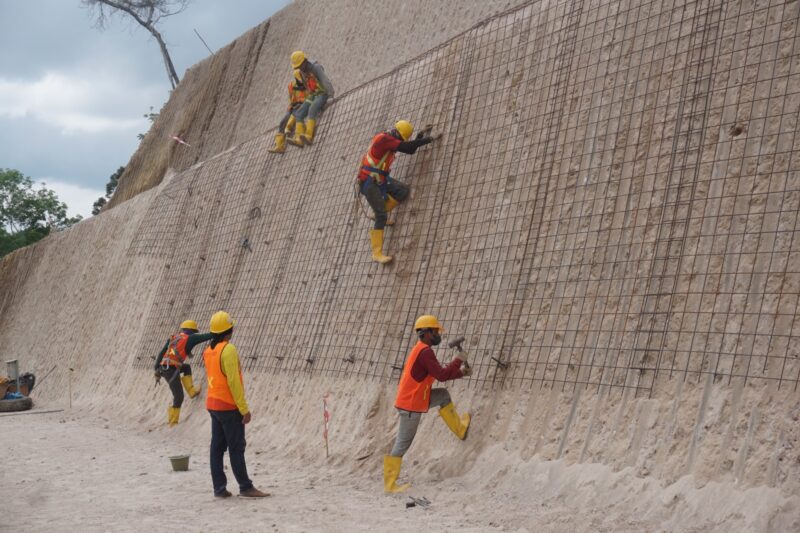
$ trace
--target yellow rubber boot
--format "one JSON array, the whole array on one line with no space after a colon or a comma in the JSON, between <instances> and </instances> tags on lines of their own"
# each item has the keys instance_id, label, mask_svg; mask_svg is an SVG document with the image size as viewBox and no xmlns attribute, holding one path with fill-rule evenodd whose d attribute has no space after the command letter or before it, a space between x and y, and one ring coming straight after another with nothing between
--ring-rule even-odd
<instances>
[{"instance_id":1,"label":"yellow rubber boot","mask_svg":"<svg viewBox=\"0 0 800 533\"><path fill-rule=\"evenodd\" d=\"M284 133L289 134L291 133L294 128L296 123L296 119L294 115L290 115L290 117L285 127Z\"/></svg>"},{"instance_id":2,"label":"yellow rubber boot","mask_svg":"<svg viewBox=\"0 0 800 533\"><path fill-rule=\"evenodd\" d=\"M179 421L180 412L180 408L170 407L168 410L168 422L170 427L177 425Z\"/></svg>"},{"instance_id":3,"label":"yellow rubber boot","mask_svg":"<svg viewBox=\"0 0 800 533\"><path fill-rule=\"evenodd\" d=\"M399 203L395 198L390 195L387 195L387 199L385 202L385 208L387 212L387 213L392 211L393 209L399 205Z\"/></svg>"},{"instance_id":4,"label":"yellow rubber boot","mask_svg":"<svg viewBox=\"0 0 800 533\"><path fill-rule=\"evenodd\" d=\"M377 262L383 264L389 263L392 259L392 257L383 255L382 248L383 246L384 230L380 229L372 229L370 232L370 236L372 251L372 259Z\"/></svg>"},{"instance_id":5,"label":"yellow rubber boot","mask_svg":"<svg viewBox=\"0 0 800 533\"><path fill-rule=\"evenodd\" d=\"M304 126L302 122L297 122L295 126L294 136L287 139L289 143L296 146L302 147L304 146L303 141L304 130Z\"/></svg>"},{"instance_id":6,"label":"yellow rubber boot","mask_svg":"<svg viewBox=\"0 0 800 533\"><path fill-rule=\"evenodd\" d=\"M285 153L285 145L286 137L284 133L279 133L275 135L275 146L267 150L272 153Z\"/></svg>"},{"instance_id":7,"label":"yellow rubber boot","mask_svg":"<svg viewBox=\"0 0 800 533\"><path fill-rule=\"evenodd\" d=\"M307 119L305 122L305 132L302 136L303 141L307 144L311 145L312 144L315 131L316 120L312 119Z\"/></svg>"},{"instance_id":8,"label":"yellow rubber boot","mask_svg":"<svg viewBox=\"0 0 800 533\"><path fill-rule=\"evenodd\" d=\"M439 414L449 428L459 439L463 440L466 438L470 422L470 415L466 414L459 416L454 405L451 401L449 404L439 409Z\"/></svg>"},{"instance_id":9,"label":"yellow rubber boot","mask_svg":"<svg viewBox=\"0 0 800 533\"><path fill-rule=\"evenodd\" d=\"M198 395L200 391L193 386L193 380L191 375L185 375L181 377L181 382L184 388L188 394L190 398L194 398Z\"/></svg>"},{"instance_id":10,"label":"yellow rubber boot","mask_svg":"<svg viewBox=\"0 0 800 533\"><path fill-rule=\"evenodd\" d=\"M387 213L391 213L392 210L400 204L395 198L390 195L387 195L387 199L385 202L385 208ZM386 226L394 226L394 220L387 219Z\"/></svg>"},{"instance_id":11,"label":"yellow rubber boot","mask_svg":"<svg viewBox=\"0 0 800 533\"><path fill-rule=\"evenodd\" d=\"M400 493L410 488L411 484L405 484L398 486L396 482L399 475L402 461L402 457L397 456L385 455L384 458L384 491L387 493Z\"/></svg>"}]
</instances>

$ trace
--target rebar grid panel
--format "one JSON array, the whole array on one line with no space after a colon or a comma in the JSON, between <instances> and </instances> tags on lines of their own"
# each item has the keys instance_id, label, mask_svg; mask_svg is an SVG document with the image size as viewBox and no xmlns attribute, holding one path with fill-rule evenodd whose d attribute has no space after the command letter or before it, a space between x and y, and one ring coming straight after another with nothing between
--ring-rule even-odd
<instances>
[{"instance_id":1,"label":"rebar grid panel","mask_svg":"<svg viewBox=\"0 0 800 533\"><path fill-rule=\"evenodd\" d=\"M270 136L259 137L173 178L162 190L129 253L165 255L167 264L155 309L150 314L138 364L145 365L180 321L191 316L205 324L213 311L224 307L238 320L235 337L247 369L263 371L396 377L414 340L412 325L417 314L436 313L452 336L466 335L474 386L609 386L648 395L659 376L764 379L797 387L800 370L800 323L795 323L800 292L798 217L800 206L800 157L797 125L800 108L800 53L797 39L798 3L697 1L534 2L489 20L340 98L323 114L314 146L269 155ZM386 230L385 252L396 257L390 267L370 261L368 206L354 192L354 177L371 137L401 117L445 135L413 156L398 154L392 175L412 185L412 197L396 211L397 225Z\"/></svg>"}]
</instances>

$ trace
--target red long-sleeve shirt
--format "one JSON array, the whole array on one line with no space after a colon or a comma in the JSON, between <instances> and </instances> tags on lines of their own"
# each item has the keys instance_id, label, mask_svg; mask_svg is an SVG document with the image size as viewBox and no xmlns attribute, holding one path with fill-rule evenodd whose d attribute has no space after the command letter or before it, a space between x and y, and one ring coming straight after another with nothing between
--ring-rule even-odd
<instances>
[{"instance_id":1,"label":"red long-sleeve shirt","mask_svg":"<svg viewBox=\"0 0 800 533\"><path fill-rule=\"evenodd\" d=\"M460 368L462 364L462 360L456 356L446 367L442 367L437 359L433 350L430 346L421 351L410 371L414 380L420 382L430 375L440 382L462 378L463 374Z\"/></svg>"}]
</instances>

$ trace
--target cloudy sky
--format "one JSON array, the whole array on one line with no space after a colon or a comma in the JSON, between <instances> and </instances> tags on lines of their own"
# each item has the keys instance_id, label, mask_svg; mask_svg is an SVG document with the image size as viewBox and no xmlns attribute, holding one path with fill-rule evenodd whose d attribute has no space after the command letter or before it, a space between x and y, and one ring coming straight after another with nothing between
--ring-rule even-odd
<instances>
[{"instance_id":1,"label":"cloudy sky","mask_svg":"<svg viewBox=\"0 0 800 533\"><path fill-rule=\"evenodd\" d=\"M150 123L142 116L152 107L157 112L168 98L170 87L157 44L143 28L120 17L110 21L103 32L94 28L90 10L81 6L80 0L0 0L0 168L13 168L54 190L68 206L70 214L90 215L93 202L102 195L108 178L118 167L126 164L138 145L137 134L147 132ZM222 47L287 4L290 0L193 0L186 11L162 21L161 29L179 76L192 65L208 56L208 52L193 30L197 29L213 51Z\"/></svg>"}]
</instances>

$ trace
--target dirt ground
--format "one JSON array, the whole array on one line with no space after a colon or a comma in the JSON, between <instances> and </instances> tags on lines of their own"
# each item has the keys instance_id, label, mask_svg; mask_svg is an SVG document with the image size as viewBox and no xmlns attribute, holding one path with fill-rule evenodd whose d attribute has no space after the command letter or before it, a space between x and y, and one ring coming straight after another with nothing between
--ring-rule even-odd
<instances>
[{"instance_id":1,"label":"dirt ground","mask_svg":"<svg viewBox=\"0 0 800 533\"><path fill-rule=\"evenodd\" d=\"M404 507L408 496L383 496L377 470L373 479L343 477L335 470L293 464L270 456L252 442L247 449L248 468L256 486L273 494L265 500L247 500L237 496L223 501L212 496L207 454L208 441L175 442L166 427L142 434L116 428L110 420L86 418L76 411L1 417L0 425L6 458L0 494L0 501L6 502L4 516L17 516L34 531L50 531L67 524L80 526L82 531L144 531L150 529L180 531L410 531L422 528L443 531L479 531L507 529L480 508L457 494L464 489L454 482L417 487L411 494L425 496L433 502L428 509ZM192 454L189 472L172 472L168 455L188 452ZM235 495L238 491L226 460L229 487Z\"/></svg>"},{"instance_id":2,"label":"dirt ground","mask_svg":"<svg viewBox=\"0 0 800 533\"><path fill-rule=\"evenodd\" d=\"M207 454L208 440L154 422L148 427L117 427L112 416L98 417L77 409L36 413L59 406L38 405L31 413L0 416L0 443L4 456L0 494L4 527L25 523L25 531L52 531L79 525L81 531L309 531L585 531L780 531L798 522L797 498L786 499L772 488L739 490L729 485L711 484L696 490L688 477L666 487L636 477L629 468L618 473L601 464L567 465L560 461L530 461L512 466L513 461L483 462L456 479L428 475L416 481L409 494L431 500L429 508L406 508L407 495L386 496L381 492L380 457L369 457L374 467L357 471L332 463L299 461L281 455L276 446L250 440L247 452L248 468L256 486L273 494L265 500L215 499L212 494ZM189 472L171 472L168 455L191 453ZM425 465L414 464L413 447L407 458L412 470L424 469ZM229 489L238 492L229 470Z\"/></svg>"}]
</instances>

